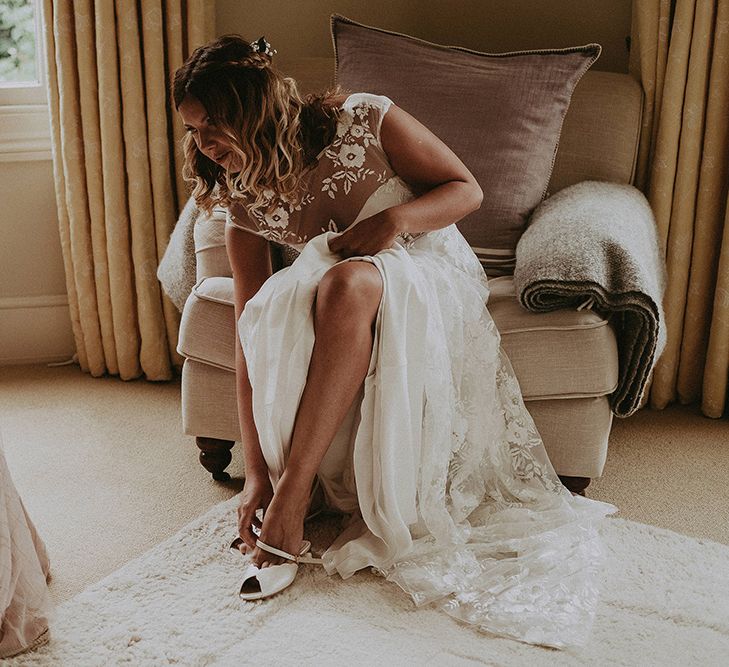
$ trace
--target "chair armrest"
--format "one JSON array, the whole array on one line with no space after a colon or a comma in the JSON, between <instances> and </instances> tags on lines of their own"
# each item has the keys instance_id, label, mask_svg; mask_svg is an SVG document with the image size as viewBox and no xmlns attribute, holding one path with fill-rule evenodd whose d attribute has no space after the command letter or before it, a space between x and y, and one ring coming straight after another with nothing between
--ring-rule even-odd
<instances>
[{"instance_id":1,"label":"chair armrest","mask_svg":"<svg viewBox=\"0 0 729 667\"><path fill-rule=\"evenodd\" d=\"M526 230L517 244L514 283L519 301L527 308L537 311L578 305L590 295L592 285L598 286L607 296L638 292L649 295L656 303L660 303L665 285L665 265L652 210L644 194L632 185L594 181L584 181L566 188L540 203L533 212Z\"/></svg>"},{"instance_id":2,"label":"chair armrest","mask_svg":"<svg viewBox=\"0 0 729 667\"><path fill-rule=\"evenodd\" d=\"M662 303L666 282L666 268L652 210L643 193L631 185L592 181L585 181L566 188L541 203L534 211L531 222L518 243L514 276L515 289L520 303L531 311L540 312L591 304L599 311L614 315L619 363L619 383L610 400L614 415L625 418L639 409L651 373L666 344L666 329Z\"/></svg>"},{"instance_id":3,"label":"chair armrest","mask_svg":"<svg viewBox=\"0 0 729 667\"><path fill-rule=\"evenodd\" d=\"M194 232L196 263L196 280L198 284L203 278L217 276L232 277L232 272L225 244L225 233L226 211L221 207L215 207L210 216L201 215L195 224ZM282 246L273 242L269 242L274 272L293 261L293 257L285 257L282 250Z\"/></svg>"},{"instance_id":4,"label":"chair armrest","mask_svg":"<svg viewBox=\"0 0 729 667\"><path fill-rule=\"evenodd\" d=\"M232 277L232 272L225 245L225 228L226 214L225 209L216 206L210 215L201 214L196 221L194 228L194 234L196 265L196 279L198 283L205 277L219 276Z\"/></svg>"}]
</instances>

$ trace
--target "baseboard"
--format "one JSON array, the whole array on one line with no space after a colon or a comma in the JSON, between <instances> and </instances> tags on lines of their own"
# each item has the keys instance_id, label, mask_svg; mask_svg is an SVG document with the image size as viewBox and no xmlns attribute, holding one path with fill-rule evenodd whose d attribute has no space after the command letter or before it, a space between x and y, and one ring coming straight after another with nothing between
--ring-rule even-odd
<instances>
[{"instance_id":1,"label":"baseboard","mask_svg":"<svg viewBox=\"0 0 729 667\"><path fill-rule=\"evenodd\" d=\"M67 295L43 295L39 296L0 297L0 366L64 361L71 358L75 351L75 347L70 318Z\"/></svg>"}]
</instances>

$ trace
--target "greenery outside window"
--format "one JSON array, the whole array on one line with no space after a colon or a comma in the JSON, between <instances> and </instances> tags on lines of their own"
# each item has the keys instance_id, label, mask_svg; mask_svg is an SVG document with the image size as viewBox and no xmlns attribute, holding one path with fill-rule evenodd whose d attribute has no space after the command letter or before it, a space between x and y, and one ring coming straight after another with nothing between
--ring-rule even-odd
<instances>
[{"instance_id":1,"label":"greenery outside window","mask_svg":"<svg viewBox=\"0 0 729 667\"><path fill-rule=\"evenodd\" d=\"M45 105L47 101L45 75L42 55L40 9L38 0L0 0L0 105Z\"/></svg>"},{"instance_id":2,"label":"greenery outside window","mask_svg":"<svg viewBox=\"0 0 729 667\"><path fill-rule=\"evenodd\" d=\"M30 160L51 160L50 122L47 89L47 79L42 34L42 0L0 0L0 162L26 162Z\"/></svg>"}]
</instances>

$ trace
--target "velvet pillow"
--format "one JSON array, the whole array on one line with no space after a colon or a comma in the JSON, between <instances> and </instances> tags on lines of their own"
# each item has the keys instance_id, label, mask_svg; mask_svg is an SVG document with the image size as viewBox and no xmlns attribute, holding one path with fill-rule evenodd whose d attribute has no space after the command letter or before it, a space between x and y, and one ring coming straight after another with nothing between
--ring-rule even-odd
<instances>
[{"instance_id":1,"label":"velvet pillow","mask_svg":"<svg viewBox=\"0 0 729 667\"><path fill-rule=\"evenodd\" d=\"M485 193L481 208L459 221L458 226L478 256L489 275L513 274L516 244L525 228L530 214L545 196L553 167L563 121L575 86L585 72L599 56L602 47L594 43L576 47L492 54L435 44L412 37L360 24L338 14L331 14L331 29L336 61L336 81L347 88L386 96L425 125L455 152L474 175Z\"/></svg>"}]
</instances>

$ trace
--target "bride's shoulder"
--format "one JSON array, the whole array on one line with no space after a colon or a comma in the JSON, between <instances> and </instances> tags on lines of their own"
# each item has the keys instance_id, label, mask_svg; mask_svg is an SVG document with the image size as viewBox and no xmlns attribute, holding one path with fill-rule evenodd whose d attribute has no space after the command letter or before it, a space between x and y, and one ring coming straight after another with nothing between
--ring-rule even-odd
<instances>
[{"instance_id":1,"label":"bride's shoulder","mask_svg":"<svg viewBox=\"0 0 729 667\"><path fill-rule=\"evenodd\" d=\"M330 108L337 108L349 115L362 117L376 112L381 115L386 112L393 103L391 99L385 96L362 91L360 92L354 92L333 96L329 98Z\"/></svg>"}]
</instances>

